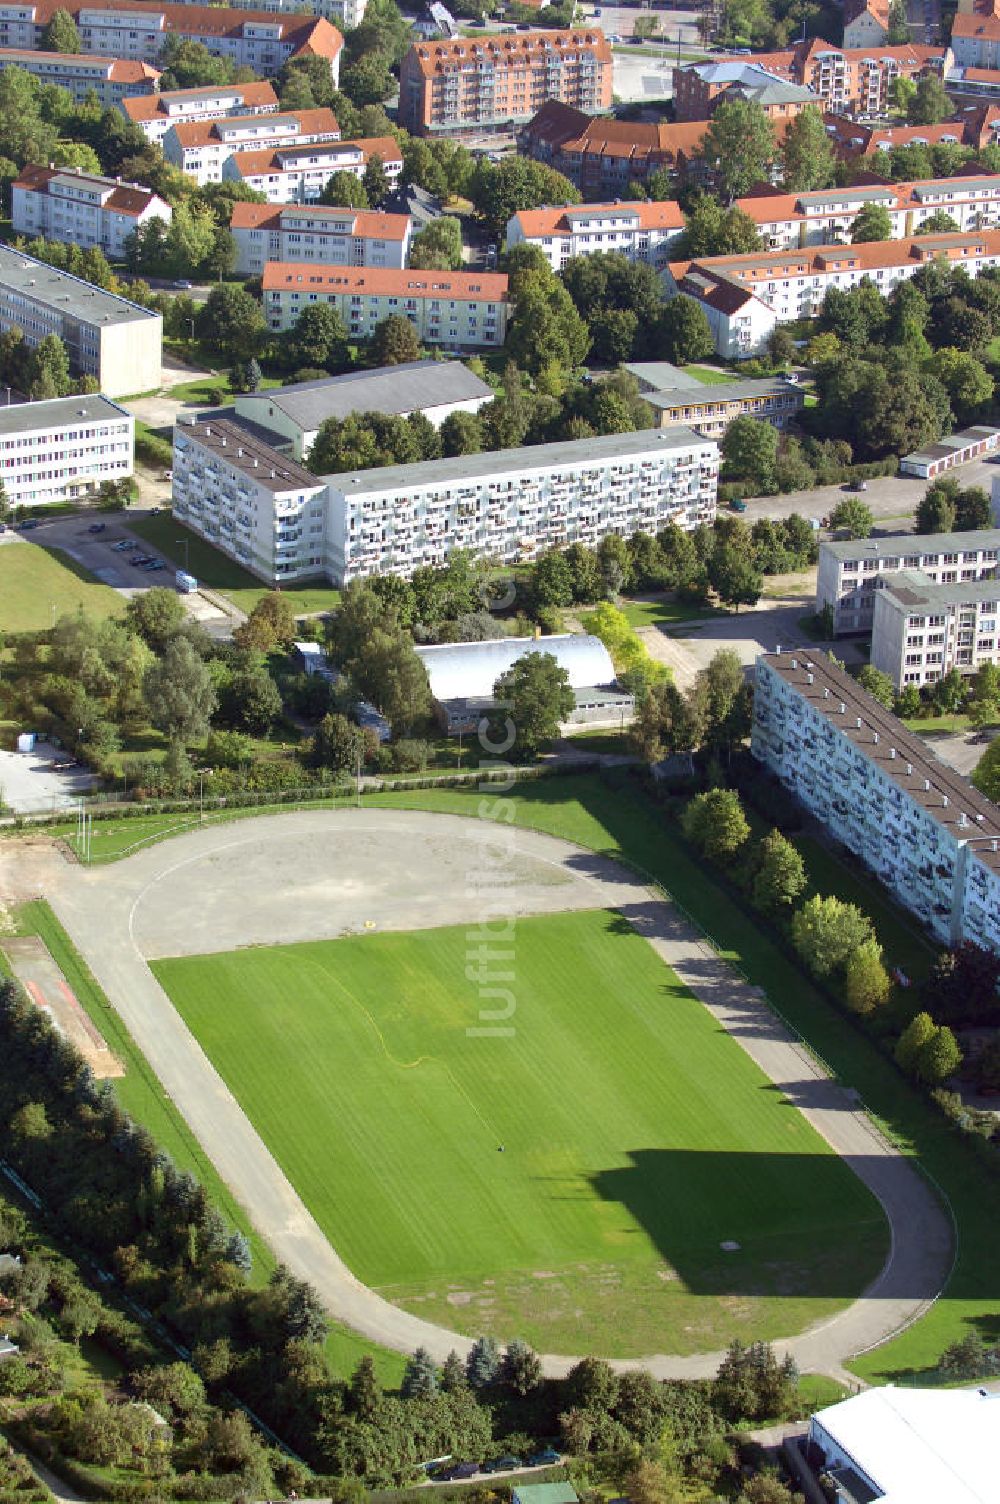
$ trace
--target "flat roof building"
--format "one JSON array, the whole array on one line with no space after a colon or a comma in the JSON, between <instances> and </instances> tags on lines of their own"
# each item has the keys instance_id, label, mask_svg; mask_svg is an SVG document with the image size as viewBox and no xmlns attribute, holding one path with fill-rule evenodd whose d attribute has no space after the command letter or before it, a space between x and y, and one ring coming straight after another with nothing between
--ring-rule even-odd
<instances>
[{"instance_id":1,"label":"flat roof building","mask_svg":"<svg viewBox=\"0 0 1000 1504\"><path fill-rule=\"evenodd\" d=\"M793 793L800 803L873 872L898 902L925 924L937 941L951 946L968 939L987 949L1000 949L1000 810L959 774L938 759L919 738L824 654L797 651L762 655L757 659L751 753Z\"/></svg>"},{"instance_id":2,"label":"flat roof building","mask_svg":"<svg viewBox=\"0 0 1000 1504\"><path fill-rule=\"evenodd\" d=\"M360 210L319 205L295 206L237 202L233 207L230 227L237 249L236 271L251 275L261 275L268 262L318 263L326 267L341 266L402 269L408 264L412 230L410 215L376 210Z\"/></svg>"},{"instance_id":3,"label":"flat roof building","mask_svg":"<svg viewBox=\"0 0 1000 1504\"><path fill-rule=\"evenodd\" d=\"M986 425L975 425L958 433L944 436L935 443L901 458L900 473L930 479L954 468L996 451L1000 442L1000 429Z\"/></svg>"},{"instance_id":4,"label":"flat roof building","mask_svg":"<svg viewBox=\"0 0 1000 1504\"><path fill-rule=\"evenodd\" d=\"M104 482L126 479L133 474L134 446L134 420L131 414L102 395L75 396L0 407L0 481L11 506L34 506L76 500L96 490Z\"/></svg>"},{"instance_id":5,"label":"flat roof building","mask_svg":"<svg viewBox=\"0 0 1000 1504\"><path fill-rule=\"evenodd\" d=\"M832 608L834 636L868 633L873 628L876 592L902 571L920 571L930 584L957 585L996 577L1000 555L1000 528L949 534L900 534L877 538L821 542L817 578L816 613Z\"/></svg>"},{"instance_id":6,"label":"flat roof building","mask_svg":"<svg viewBox=\"0 0 1000 1504\"><path fill-rule=\"evenodd\" d=\"M997 625L1000 583L996 578L937 585L919 570L902 570L874 593L871 657L872 665L890 676L897 691L908 685L919 687L933 682L955 669L967 677L986 664L1000 661Z\"/></svg>"},{"instance_id":7,"label":"flat roof building","mask_svg":"<svg viewBox=\"0 0 1000 1504\"><path fill-rule=\"evenodd\" d=\"M34 348L47 334L56 334L65 343L73 373L95 377L104 395L114 398L159 388L162 377L162 316L37 260L9 246L0 243L0 333L16 327L22 329L27 346Z\"/></svg>"},{"instance_id":8,"label":"flat roof building","mask_svg":"<svg viewBox=\"0 0 1000 1504\"><path fill-rule=\"evenodd\" d=\"M373 412L404 417L421 411L436 428L454 411L474 413L495 396L494 390L459 361L422 360L378 369L355 371L342 375L237 396L235 408L237 415L272 433L276 448L288 444L296 460L306 459L322 423L329 419L343 419L356 413Z\"/></svg>"}]
</instances>

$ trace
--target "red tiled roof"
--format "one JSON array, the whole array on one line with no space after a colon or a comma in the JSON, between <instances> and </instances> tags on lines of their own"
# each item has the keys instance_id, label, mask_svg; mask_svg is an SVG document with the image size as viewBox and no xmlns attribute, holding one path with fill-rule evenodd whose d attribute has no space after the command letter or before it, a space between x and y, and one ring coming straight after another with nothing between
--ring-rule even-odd
<instances>
[{"instance_id":1,"label":"red tiled roof","mask_svg":"<svg viewBox=\"0 0 1000 1504\"><path fill-rule=\"evenodd\" d=\"M445 298L466 301L500 302L507 298L508 279L505 274L469 272L416 271L412 270L332 267L320 265L270 261L264 267L262 286L264 292L304 290L418 298Z\"/></svg>"},{"instance_id":2,"label":"red tiled roof","mask_svg":"<svg viewBox=\"0 0 1000 1504\"><path fill-rule=\"evenodd\" d=\"M187 148L218 143L221 130L247 124L264 127L272 117L267 114L248 114L227 116L210 120L177 122L173 128L180 146ZM339 134L339 125L331 109L323 107L303 110L282 112L282 118L294 117L298 123L298 136L326 134L332 138ZM296 137L288 136L284 140L289 145L295 144Z\"/></svg>"},{"instance_id":3,"label":"red tiled roof","mask_svg":"<svg viewBox=\"0 0 1000 1504\"><path fill-rule=\"evenodd\" d=\"M152 190L135 184L123 184L112 179L89 174L78 173L72 168L53 168L37 165L28 165L22 169L11 187L33 192L47 194L51 180L57 177L78 177L83 182L109 187L113 190L103 204L103 208L131 216L140 216L157 196Z\"/></svg>"},{"instance_id":4,"label":"red tiled roof","mask_svg":"<svg viewBox=\"0 0 1000 1504\"><path fill-rule=\"evenodd\" d=\"M232 159L242 176L271 172L275 173L293 169L283 166L280 159L283 153L296 150L296 143L290 142L287 147L269 148L262 150L249 150L234 153ZM396 140L391 137L380 137L317 144L317 149L341 148L346 151L352 148L359 149L365 162L377 154L384 164L402 164L401 152Z\"/></svg>"},{"instance_id":5,"label":"red tiled roof","mask_svg":"<svg viewBox=\"0 0 1000 1504\"><path fill-rule=\"evenodd\" d=\"M165 91L157 95L125 98L121 102L121 108L129 119L137 123L166 116L166 105L179 95L191 92L186 90L174 91ZM271 84L266 81L220 86L220 92L238 94L246 108L261 108L278 105L278 98Z\"/></svg>"},{"instance_id":6,"label":"red tiled roof","mask_svg":"<svg viewBox=\"0 0 1000 1504\"><path fill-rule=\"evenodd\" d=\"M890 9L889 0L846 0L844 8L844 20L845 26L858 19L867 12L887 31L889 27Z\"/></svg>"},{"instance_id":7,"label":"red tiled roof","mask_svg":"<svg viewBox=\"0 0 1000 1504\"><path fill-rule=\"evenodd\" d=\"M361 238L375 238L401 241L405 239L410 222L409 215L388 213L377 210L361 210L315 205L304 206L260 204L238 202L233 205L230 227L234 230L264 228L275 231L279 230L283 214L302 216L307 213L311 220L327 218L342 220L346 217L352 220L352 235Z\"/></svg>"},{"instance_id":8,"label":"red tiled roof","mask_svg":"<svg viewBox=\"0 0 1000 1504\"><path fill-rule=\"evenodd\" d=\"M993 13L959 13L954 16L952 27L952 36L960 38L973 38L995 40L1000 38L1000 15Z\"/></svg>"},{"instance_id":9,"label":"red tiled roof","mask_svg":"<svg viewBox=\"0 0 1000 1504\"><path fill-rule=\"evenodd\" d=\"M570 216L574 214L589 214L614 213L638 218L640 227L651 229L682 229L685 223L683 214L678 203L672 200L660 201L630 201L619 203L589 203L576 206L519 211L515 216L525 236L530 238L560 233L571 233Z\"/></svg>"},{"instance_id":10,"label":"red tiled roof","mask_svg":"<svg viewBox=\"0 0 1000 1504\"><path fill-rule=\"evenodd\" d=\"M753 284L779 275L783 278L810 276L828 269L836 262L850 263L850 270L866 271L902 265L914 260L929 260L938 255L967 248L982 247L982 254L1000 256L1000 230L982 230L961 234L927 236L854 245L822 246L803 249L775 250L676 262L670 264L670 271L676 283L693 271L709 275L720 273Z\"/></svg>"},{"instance_id":11,"label":"red tiled roof","mask_svg":"<svg viewBox=\"0 0 1000 1504\"><path fill-rule=\"evenodd\" d=\"M535 30L525 34L488 36L481 39L462 37L415 44L407 55L425 76L431 76L448 65L474 61L478 58L488 58L502 65L515 65L518 61L526 63L542 57L548 49L566 53L582 50L593 52L600 61L611 64L612 58L611 47L600 27L545 31Z\"/></svg>"},{"instance_id":12,"label":"red tiled roof","mask_svg":"<svg viewBox=\"0 0 1000 1504\"><path fill-rule=\"evenodd\" d=\"M325 18L293 14L174 3L150 5L147 12L151 19L162 16L162 32L185 35L240 37L247 25L279 26L281 41L293 43L296 53L313 53L333 57L338 56L343 44L343 37ZM82 11L116 12L121 11L121 0L33 0L33 19L37 26L46 26L57 10L65 10L77 21Z\"/></svg>"}]
</instances>

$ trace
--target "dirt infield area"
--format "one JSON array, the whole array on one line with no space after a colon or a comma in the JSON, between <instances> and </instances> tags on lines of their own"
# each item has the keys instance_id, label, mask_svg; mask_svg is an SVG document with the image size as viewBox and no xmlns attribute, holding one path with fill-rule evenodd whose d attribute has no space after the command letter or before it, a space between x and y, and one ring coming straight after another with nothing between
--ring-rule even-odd
<instances>
[{"instance_id":1,"label":"dirt infield area","mask_svg":"<svg viewBox=\"0 0 1000 1504\"><path fill-rule=\"evenodd\" d=\"M4 939L1 947L16 976L37 1006L47 1013L58 1030L79 1050L97 1078L102 1079L124 1075L124 1069L82 1007L44 943L38 936Z\"/></svg>"}]
</instances>

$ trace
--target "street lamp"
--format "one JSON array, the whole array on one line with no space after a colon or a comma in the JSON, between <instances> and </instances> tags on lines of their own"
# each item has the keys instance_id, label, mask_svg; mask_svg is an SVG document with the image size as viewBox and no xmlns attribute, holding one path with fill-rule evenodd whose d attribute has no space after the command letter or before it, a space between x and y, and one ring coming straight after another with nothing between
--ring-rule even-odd
<instances>
[{"instance_id":1,"label":"street lamp","mask_svg":"<svg viewBox=\"0 0 1000 1504\"><path fill-rule=\"evenodd\" d=\"M204 777L206 773L211 773L214 769L202 767L197 770L199 775L199 824L203 823L204 803Z\"/></svg>"},{"instance_id":2,"label":"street lamp","mask_svg":"<svg viewBox=\"0 0 1000 1504\"><path fill-rule=\"evenodd\" d=\"M184 550L185 566L185 573L189 573L189 539L183 538L175 539L176 544L183 546Z\"/></svg>"}]
</instances>

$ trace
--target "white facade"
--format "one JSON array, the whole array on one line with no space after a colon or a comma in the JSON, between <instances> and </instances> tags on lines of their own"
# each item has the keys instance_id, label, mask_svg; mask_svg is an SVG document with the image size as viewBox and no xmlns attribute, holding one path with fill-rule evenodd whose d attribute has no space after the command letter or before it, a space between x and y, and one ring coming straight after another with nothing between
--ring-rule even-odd
<instances>
[{"instance_id":1,"label":"white facade","mask_svg":"<svg viewBox=\"0 0 1000 1504\"><path fill-rule=\"evenodd\" d=\"M216 420L175 427L173 462L173 515L256 575L276 585L293 579L320 576L324 571L324 546L327 488L325 482L284 457L231 421Z\"/></svg>"},{"instance_id":2,"label":"white facade","mask_svg":"<svg viewBox=\"0 0 1000 1504\"><path fill-rule=\"evenodd\" d=\"M367 0L310 0L310 6L314 13L330 21L340 28L349 30L359 25L364 17ZM248 8L282 14L292 14L301 12L301 0L251 0L230 0L235 9Z\"/></svg>"},{"instance_id":3,"label":"white facade","mask_svg":"<svg viewBox=\"0 0 1000 1504\"><path fill-rule=\"evenodd\" d=\"M612 251L661 267L668 262L670 252L684 231L684 218L679 205L673 201L639 202L594 203L561 208L519 211L512 216L506 227L506 248L510 249L519 244L531 244L542 251L554 271L558 272L574 257Z\"/></svg>"},{"instance_id":4,"label":"white facade","mask_svg":"<svg viewBox=\"0 0 1000 1504\"><path fill-rule=\"evenodd\" d=\"M222 181L238 181L263 193L270 204L310 204L318 200L329 179L336 173L347 172L361 179L372 156L379 156L391 190L398 181L403 165L399 147L391 137L351 142L334 142L303 146L280 147L273 151L241 151L229 156L223 165Z\"/></svg>"},{"instance_id":5,"label":"white facade","mask_svg":"<svg viewBox=\"0 0 1000 1504\"><path fill-rule=\"evenodd\" d=\"M937 759L924 743L825 656L806 653L763 655L757 659L751 751L836 838L868 866L899 903L922 920L937 940L951 946L967 939L990 949L1000 949L1000 811L958 774Z\"/></svg>"},{"instance_id":6,"label":"white facade","mask_svg":"<svg viewBox=\"0 0 1000 1504\"><path fill-rule=\"evenodd\" d=\"M1000 529L948 534L919 535L911 534L820 544L816 600L817 613L829 605L834 611L834 635L869 632L873 626L876 592L901 571L920 571L929 583L950 586L995 578L1000 556Z\"/></svg>"},{"instance_id":7,"label":"white facade","mask_svg":"<svg viewBox=\"0 0 1000 1504\"><path fill-rule=\"evenodd\" d=\"M938 212L948 213L962 233L996 227L1000 220L1000 178L972 176L886 185L833 188L791 194L759 195L737 200L734 205L752 218L767 249L789 249L849 242L857 215L869 204L884 208L889 215L893 239L906 239L918 234L921 226Z\"/></svg>"},{"instance_id":8,"label":"white facade","mask_svg":"<svg viewBox=\"0 0 1000 1504\"><path fill-rule=\"evenodd\" d=\"M232 116L271 114L278 112L278 99L271 84L264 82L246 84L222 85L161 92L149 99L130 97L122 100L119 107L127 119L141 129L149 141L159 145L173 126L221 119Z\"/></svg>"},{"instance_id":9,"label":"white facade","mask_svg":"<svg viewBox=\"0 0 1000 1504\"><path fill-rule=\"evenodd\" d=\"M237 152L252 150L275 150L281 147L306 145L340 140L340 130L332 111L327 108L294 112L229 117L211 122L193 122L170 126L163 138L162 147L166 160L194 179L199 187L221 182L225 162Z\"/></svg>"},{"instance_id":10,"label":"white facade","mask_svg":"<svg viewBox=\"0 0 1000 1504\"><path fill-rule=\"evenodd\" d=\"M128 237L149 221L158 218L168 225L173 215L170 205L146 187L80 172L28 166L12 184L12 224L17 234L102 250L109 259L123 259Z\"/></svg>"},{"instance_id":11,"label":"white facade","mask_svg":"<svg viewBox=\"0 0 1000 1504\"><path fill-rule=\"evenodd\" d=\"M997 620L1000 582L993 579L954 585L934 585L918 571L903 571L875 593L871 651L871 664L891 676L897 691L906 685L924 686L955 669L968 677L984 665L1000 661Z\"/></svg>"},{"instance_id":12,"label":"white facade","mask_svg":"<svg viewBox=\"0 0 1000 1504\"><path fill-rule=\"evenodd\" d=\"M119 106L126 95L144 96L154 93L160 75L159 70L144 62L122 60L110 57L31 51L0 46L0 71L7 67L18 67L43 82L67 89L79 104L92 89L103 106Z\"/></svg>"},{"instance_id":13,"label":"white facade","mask_svg":"<svg viewBox=\"0 0 1000 1504\"><path fill-rule=\"evenodd\" d=\"M22 252L0 245L0 333L18 326L31 349L50 333L64 340L74 374L94 376L105 396L118 398L159 388L162 377L162 316L40 262Z\"/></svg>"},{"instance_id":14,"label":"white facade","mask_svg":"<svg viewBox=\"0 0 1000 1504\"><path fill-rule=\"evenodd\" d=\"M131 414L102 396L69 397L0 408L0 478L10 505L37 505L78 499L99 487L104 482L129 478L133 472L134 446L134 420Z\"/></svg>"},{"instance_id":15,"label":"white facade","mask_svg":"<svg viewBox=\"0 0 1000 1504\"><path fill-rule=\"evenodd\" d=\"M407 266L413 229L410 215L371 210L356 210L315 205L278 207L238 203L233 206L231 230L237 249L236 271L249 275L261 275L268 261L314 262L323 265L401 269Z\"/></svg>"}]
</instances>

